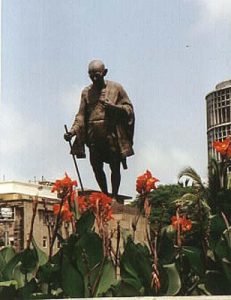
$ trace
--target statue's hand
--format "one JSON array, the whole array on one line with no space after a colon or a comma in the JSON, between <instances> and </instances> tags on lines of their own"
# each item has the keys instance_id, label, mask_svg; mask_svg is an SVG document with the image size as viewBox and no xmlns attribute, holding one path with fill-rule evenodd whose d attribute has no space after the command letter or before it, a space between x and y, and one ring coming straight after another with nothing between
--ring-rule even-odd
<instances>
[{"instance_id":1,"label":"statue's hand","mask_svg":"<svg viewBox=\"0 0 231 300\"><path fill-rule=\"evenodd\" d=\"M100 100L100 102L107 110L107 108L110 109L114 110L117 109L116 105L115 105L111 103L107 101L109 100Z\"/></svg>"},{"instance_id":2,"label":"statue's hand","mask_svg":"<svg viewBox=\"0 0 231 300\"><path fill-rule=\"evenodd\" d=\"M122 106L120 105L116 105L107 101L108 100L104 101L101 100L100 102L104 107L104 108L116 113L118 113L122 116L124 116L125 111L124 110Z\"/></svg>"},{"instance_id":3,"label":"statue's hand","mask_svg":"<svg viewBox=\"0 0 231 300\"><path fill-rule=\"evenodd\" d=\"M71 141L72 137L73 137L73 133L69 132L64 134L64 139L67 141Z\"/></svg>"}]
</instances>

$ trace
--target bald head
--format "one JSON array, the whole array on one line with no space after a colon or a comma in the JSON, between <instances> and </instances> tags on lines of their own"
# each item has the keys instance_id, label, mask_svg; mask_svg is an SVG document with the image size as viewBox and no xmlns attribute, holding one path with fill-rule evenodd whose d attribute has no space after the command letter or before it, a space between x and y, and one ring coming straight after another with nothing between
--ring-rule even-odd
<instances>
[{"instance_id":1,"label":"bald head","mask_svg":"<svg viewBox=\"0 0 231 300\"><path fill-rule=\"evenodd\" d=\"M100 70L104 71L105 70L105 66L103 62L100 60L94 60L90 62L88 68L88 70L89 72L93 70Z\"/></svg>"},{"instance_id":2,"label":"bald head","mask_svg":"<svg viewBox=\"0 0 231 300\"><path fill-rule=\"evenodd\" d=\"M104 83L104 77L107 73L107 69L105 67L104 63L100 60L94 60L90 62L88 68L89 77L90 77L94 85L101 87Z\"/></svg>"}]
</instances>

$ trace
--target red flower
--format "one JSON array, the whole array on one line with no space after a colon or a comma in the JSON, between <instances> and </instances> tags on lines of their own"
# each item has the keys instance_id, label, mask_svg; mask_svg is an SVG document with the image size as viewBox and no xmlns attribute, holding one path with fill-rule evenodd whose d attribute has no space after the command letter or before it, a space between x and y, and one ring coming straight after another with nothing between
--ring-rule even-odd
<instances>
[{"instance_id":1,"label":"red flower","mask_svg":"<svg viewBox=\"0 0 231 300\"><path fill-rule=\"evenodd\" d=\"M145 173L137 178L136 185L136 189L138 193L142 194L150 192L152 190L157 188L155 184L155 183L159 181L160 180L152 176L151 172L148 169Z\"/></svg>"},{"instance_id":2,"label":"red flower","mask_svg":"<svg viewBox=\"0 0 231 300\"><path fill-rule=\"evenodd\" d=\"M192 227L192 221L188 219L187 219L184 217L183 216L181 227L182 225L182 231L190 231Z\"/></svg>"},{"instance_id":3,"label":"red flower","mask_svg":"<svg viewBox=\"0 0 231 300\"><path fill-rule=\"evenodd\" d=\"M112 199L103 193L99 192L94 192L90 195L89 200L90 202L93 207L97 206L95 205L100 205L104 207L105 207L111 204L112 203Z\"/></svg>"},{"instance_id":4,"label":"red flower","mask_svg":"<svg viewBox=\"0 0 231 300\"><path fill-rule=\"evenodd\" d=\"M172 225L177 231L179 225L181 229L183 231L190 231L192 227L192 221L189 219L184 218L186 217L180 217L174 216L171 218L172 224Z\"/></svg>"},{"instance_id":5,"label":"red flower","mask_svg":"<svg viewBox=\"0 0 231 300\"><path fill-rule=\"evenodd\" d=\"M73 214L70 210L69 205L67 202L65 202L62 207L60 213L60 205L59 204L55 204L53 205L53 209L54 215L58 215L59 213L59 211L61 216L62 221L69 221L67 222L71 221Z\"/></svg>"},{"instance_id":6,"label":"red flower","mask_svg":"<svg viewBox=\"0 0 231 300\"><path fill-rule=\"evenodd\" d=\"M214 141L213 144L213 148L219 153L223 156L227 156L225 157L230 158L231 156L231 142L229 137L228 137L222 141Z\"/></svg>"},{"instance_id":7,"label":"red flower","mask_svg":"<svg viewBox=\"0 0 231 300\"><path fill-rule=\"evenodd\" d=\"M82 213L86 211L89 207L89 206L85 198L85 196L78 196L77 199L78 205L78 209L80 213Z\"/></svg>"},{"instance_id":8,"label":"red flower","mask_svg":"<svg viewBox=\"0 0 231 300\"><path fill-rule=\"evenodd\" d=\"M103 222L106 222L114 218L112 216L112 211L111 207L112 199L103 193L99 192L94 192L89 196L89 200L90 206L92 209L96 217L96 219L102 219Z\"/></svg>"},{"instance_id":9,"label":"red flower","mask_svg":"<svg viewBox=\"0 0 231 300\"><path fill-rule=\"evenodd\" d=\"M60 180L56 180L52 188L51 192L58 191L56 192L61 193L65 190L72 190L73 186L77 186L77 182L76 180L72 181L70 177L69 177L66 172L64 178Z\"/></svg>"}]
</instances>

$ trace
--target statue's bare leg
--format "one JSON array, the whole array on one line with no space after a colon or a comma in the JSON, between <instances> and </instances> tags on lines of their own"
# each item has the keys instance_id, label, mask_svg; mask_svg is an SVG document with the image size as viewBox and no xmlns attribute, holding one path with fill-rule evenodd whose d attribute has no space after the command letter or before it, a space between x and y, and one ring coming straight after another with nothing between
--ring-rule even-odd
<instances>
[{"instance_id":1,"label":"statue's bare leg","mask_svg":"<svg viewBox=\"0 0 231 300\"><path fill-rule=\"evenodd\" d=\"M118 160L116 160L110 163L111 175L112 193L113 197L115 197L116 198L118 194L121 178L120 169L120 161Z\"/></svg>"},{"instance_id":2,"label":"statue's bare leg","mask_svg":"<svg viewBox=\"0 0 231 300\"><path fill-rule=\"evenodd\" d=\"M100 188L103 193L108 194L107 182L105 173L103 169L103 162L99 160L97 156L92 153L90 153L90 162L92 166L95 176L95 177Z\"/></svg>"}]
</instances>

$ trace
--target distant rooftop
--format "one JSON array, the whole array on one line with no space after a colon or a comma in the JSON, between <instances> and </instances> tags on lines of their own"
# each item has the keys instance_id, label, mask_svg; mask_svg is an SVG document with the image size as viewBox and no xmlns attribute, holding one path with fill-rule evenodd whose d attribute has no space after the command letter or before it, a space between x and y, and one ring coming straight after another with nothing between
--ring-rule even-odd
<instances>
[{"instance_id":1,"label":"distant rooftop","mask_svg":"<svg viewBox=\"0 0 231 300\"><path fill-rule=\"evenodd\" d=\"M45 185L39 183L35 183L16 181L0 181L0 195L5 194L22 194L32 196L37 196L52 199L57 199L57 193L51 193L51 186Z\"/></svg>"},{"instance_id":2,"label":"distant rooftop","mask_svg":"<svg viewBox=\"0 0 231 300\"><path fill-rule=\"evenodd\" d=\"M217 90L225 88L231 87L231 80L225 80L227 81L223 81L219 83L215 86L216 91Z\"/></svg>"},{"instance_id":3,"label":"distant rooftop","mask_svg":"<svg viewBox=\"0 0 231 300\"><path fill-rule=\"evenodd\" d=\"M38 196L42 198L57 199L57 194L56 192L52 193L51 190L53 183L49 181L33 182L11 181L0 181L0 195L5 194L22 194L32 196ZM132 198L132 197L124 195L119 195L118 198L123 201L130 202ZM100 192L97 190L87 189L85 189L85 194L89 194L93 192ZM78 190L79 194L83 194L80 189L79 191Z\"/></svg>"}]
</instances>

